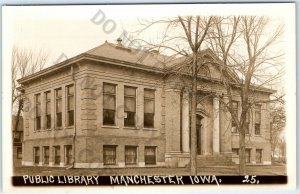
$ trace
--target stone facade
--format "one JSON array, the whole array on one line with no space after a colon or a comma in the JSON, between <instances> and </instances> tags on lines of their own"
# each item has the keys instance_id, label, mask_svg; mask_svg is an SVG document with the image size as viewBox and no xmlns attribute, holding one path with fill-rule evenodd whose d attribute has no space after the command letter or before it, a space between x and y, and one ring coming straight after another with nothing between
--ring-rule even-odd
<instances>
[{"instance_id":1,"label":"stone facade","mask_svg":"<svg viewBox=\"0 0 300 194\"><path fill-rule=\"evenodd\" d=\"M25 90L24 127L23 156L22 161L23 166L68 166L72 165L76 168L102 168L159 166L176 167L184 167L189 165L190 155L190 101L189 94L185 88L165 77L159 65L151 65L151 58L158 53L150 53L145 57L143 62L138 62L132 58L138 54L109 43L106 44L37 73L19 80ZM225 110L217 97L210 96L202 100L197 106L198 130L197 134L199 162L204 164L208 159L224 161L237 162L237 155L233 153L233 149L238 148L238 134L232 133L230 114ZM250 150L250 159L249 164L271 164L269 104L261 104L261 113L260 134L255 135L254 111L251 111L249 133L246 137L246 145ZM129 117L125 110L125 87L135 88L136 94L134 98L135 102L134 126L125 126L124 120ZM105 84L111 84L116 90L113 94L114 116L114 125L109 125L102 123L108 115L104 110L108 102L104 98L105 93L103 89ZM153 127L145 127L145 117L148 117L146 109L153 104L153 115ZM73 100L74 116L70 118L68 86L74 87L74 96ZM210 90L218 96L222 95L224 90L220 84L214 83L208 83ZM151 100L150 104L146 104L146 97L145 90L154 91L154 96ZM271 92L267 91L261 91L256 93L263 99L268 99ZM57 126L58 118L57 113L58 105L61 110L61 126ZM57 106L56 89L61 89L61 100ZM217 70L211 65L212 76L217 79L219 75ZM205 88L199 88L199 96L204 95L208 92ZM48 110L46 95L50 91ZM37 114L37 106L40 106L40 118ZM50 117L50 127L45 126ZM40 99L38 103L36 97L40 93ZM74 119L74 123L70 125L70 119ZM260 161L256 159L261 152ZM41 126L37 128L37 121ZM237 95L235 100L240 101Z\"/></svg>"}]
</instances>

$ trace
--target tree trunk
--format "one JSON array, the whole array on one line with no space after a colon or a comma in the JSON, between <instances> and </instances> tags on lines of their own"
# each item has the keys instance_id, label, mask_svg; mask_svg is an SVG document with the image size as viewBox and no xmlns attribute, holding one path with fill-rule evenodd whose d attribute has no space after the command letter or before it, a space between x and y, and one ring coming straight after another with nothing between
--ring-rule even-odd
<instances>
[{"instance_id":1,"label":"tree trunk","mask_svg":"<svg viewBox=\"0 0 300 194\"><path fill-rule=\"evenodd\" d=\"M17 132L19 123L20 117L20 116L23 106L23 100L21 96L19 100L18 102L19 102L17 115L16 116L16 121L14 129L15 132L16 130Z\"/></svg>"},{"instance_id":2,"label":"tree trunk","mask_svg":"<svg viewBox=\"0 0 300 194\"><path fill-rule=\"evenodd\" d=\"M196 123L196 119L197 97L197 77L196 72L197 60L197 56L198 55L194 54L193 59L193 69L192 86L191 105L191 162L190 160L191 168L191 175L197 175L197 146Z\"/></svg>"},{"instance_id":3,"label":"tree trunk","mask_svg":"<svg viewBox=\"0 0 300 194\"><path fill-rule=\"evenodd\" d=\"M241 130L239 130L239 143L240 147L239 160L239 175L245 175L246 173L245 166L246 168L245 163L246 163L245 160L245 132L244 128Z\"/></svg>"}]
</instances>

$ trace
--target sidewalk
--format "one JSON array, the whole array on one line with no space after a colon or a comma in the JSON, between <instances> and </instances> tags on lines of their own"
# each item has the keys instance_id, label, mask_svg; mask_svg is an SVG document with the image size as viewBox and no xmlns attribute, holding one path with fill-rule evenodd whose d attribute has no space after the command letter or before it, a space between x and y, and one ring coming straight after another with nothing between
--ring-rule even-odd
<instances>
[{"instance_id":1,"label":"sidewalk","mask_svg":"<svg viewBox=\"0 0 300 194\"><path fill-rule=\"evenodd\" d=\"M45 175L43 176L51 175L55 176L62 175L98 175L102 176L115 175L189 175L189 168L167 168L163 167L159 168L123 168L101 169L70 169L54 167L15 167L14 172L14 176L31 175ZM284 165L278 166L280 165L274 165L270 166L247 166L246 169L247 174L252 175L286 175L286 166ZM197 170L199 175L238 175L238 166L226 166L222 167L202 167Z\"/></svg>"}]
</instances>

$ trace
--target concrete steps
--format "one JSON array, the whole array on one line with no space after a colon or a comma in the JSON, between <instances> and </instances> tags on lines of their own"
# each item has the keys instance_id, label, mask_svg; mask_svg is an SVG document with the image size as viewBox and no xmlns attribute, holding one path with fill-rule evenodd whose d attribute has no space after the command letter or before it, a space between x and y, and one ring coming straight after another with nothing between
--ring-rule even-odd
<instances>
[{"instance_id":1,"label":"concrete steps","mask_svg":"<svg viewBox=\"0 0 300 194\"><path fill-rule=\"evenodd\" d=\"M232 161L231 154L218 154L216 155L198 155L197 158L197 166L200 167L217 166L232 166L236 164L233 162Z\"/></svg>"}]
</instances>

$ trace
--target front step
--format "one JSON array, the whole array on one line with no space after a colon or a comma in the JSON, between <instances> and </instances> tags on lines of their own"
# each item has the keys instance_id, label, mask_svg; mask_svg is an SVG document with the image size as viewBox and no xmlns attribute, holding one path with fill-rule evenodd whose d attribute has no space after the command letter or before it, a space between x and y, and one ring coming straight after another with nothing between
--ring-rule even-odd
<instances>
[{"instance_id":1,"label":"front step","mask_svg":"<svg viewBox=\"0 0 300 194\"><path fill-rule=\"evenodd\" d=\"M235 164L232 160L231 154L217 154L215 155L198 155L197 158L197 166L199 167L216 166L231 166L235 165Z\"/></svg>"}]
</instances>

